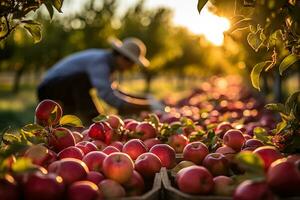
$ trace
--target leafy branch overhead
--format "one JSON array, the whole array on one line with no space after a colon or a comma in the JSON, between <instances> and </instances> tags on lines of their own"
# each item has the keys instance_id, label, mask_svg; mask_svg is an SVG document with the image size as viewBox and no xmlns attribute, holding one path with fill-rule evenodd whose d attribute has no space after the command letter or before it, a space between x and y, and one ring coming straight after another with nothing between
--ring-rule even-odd
<instances>
[{"instance_id":1,"label":"leafy branch overhead","mask_svg":"<svg viewBox=\"0 0 300 200\"><path fill-rule=\"evenodd\" d=\"M30 35L33 39L35 43L39 42L42 38L41 29L41 24L33 20L26 19L26 15L31 12L35 12L38 9L43 5L45 5L49 13L51 20L54 13L54 8L59 12L63 12L61 11L63 0L2 0L0 4L0 41L4 40L18 27L24 28Z\"/></svg>"},{"instance_id":2,"label":"leafy branch overhead","mask_svg":"<svg viewBox=\"0 0 300 200\"><path fill-rule=\"evenodd\" d=\"M278 1L273 0L267 1L243 0L228 0L226 5L230 5L234 9L231 28L227 33L232 36L236 31L248 30L247 41L250 47L256 52L260 50L266 51L268 56L272 57L255 65L252 70L251 75L252 84L256 89L260 90L259 81L262 70L268 71L275 66L278 66L280 75L286 70L299 60L300 52L299 14L300 6L299 1L278 0ZM211 3L217 11L227 8L221 1L211 1ZM200 12L208 1L206 0L198 0L198 11Z\"/></svg>"}]
</instances>

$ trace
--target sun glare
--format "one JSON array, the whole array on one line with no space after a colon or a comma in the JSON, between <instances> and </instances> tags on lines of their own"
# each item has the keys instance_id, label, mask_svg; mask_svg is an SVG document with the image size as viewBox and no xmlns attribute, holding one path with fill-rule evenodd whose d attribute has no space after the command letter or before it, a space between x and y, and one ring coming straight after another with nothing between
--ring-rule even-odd
<instances>
[{"instance_id":1,"label":"sun glare","mask_svg":"<svg viewBox=\"0 0 300 200\"><path fill-rule=\"evenodd\" d=\"M218 16L208 10L207 7L204 7L200 14L200 16L197 12L197 16L192 15L186 16L185 20L183 21L174 19L176 24L177 23L186 26L189 30L196 34L200 34L204 35L206 39L215 45L218 46L222 45L224 40L224 36L223 33L230 28L230 21L226 18Z\"/></svg>"}]
</instances>

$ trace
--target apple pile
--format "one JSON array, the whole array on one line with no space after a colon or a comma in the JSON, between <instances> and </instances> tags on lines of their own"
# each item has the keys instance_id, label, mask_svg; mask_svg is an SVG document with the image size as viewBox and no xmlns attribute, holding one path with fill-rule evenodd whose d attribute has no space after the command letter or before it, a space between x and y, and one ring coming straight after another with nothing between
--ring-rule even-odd
<instances>
[{"instance_id":1,"label":"apple pile","mask_svg":"<svg viewBox=\"0 0 300 200\"><path fill-rule=\"evenodd\" d=\"M35 123L26 125L17 133L5 132L2 136L0 151L0 200L13 200L18 199L33 200L37 199L56 200L64 199L71 200L83 199L94 200L117 198L142 195L151 189L155 177L163 167L169 170L175 186L182 192L192 195L207 195L230 196L237 200L256 199L274 199L281 197L300 196L300 154L289 155L282 153L280 147L274 143L272 130L276 125L275 115L263 109L264 101L245 88L236 80L227 82L220 78L214 78L209 82L205 82L189 96L177 102L170 99L164 100L167 105L164 111L156 111L152 113L141 113L140 117L136 119L131 118L123 119L117 115L97 116L88 127L84 127L78 117L71 115L63 115L63 110L59 104L51 100L45 100L39 103L35 112Z\"/></svg>"},{"instance_id":2,"label":"apple pile","mask_svg":"<svg viewBox=\"0 0 300 200\"><path fill-rule=\"evenodd\" d=\"M51 100L43 100L37 107L35 113L35 125L30 125L31 129L29 134L34 135L35 138L42 138L44 142L35 144L28 140L26 142L26 147L0 162L5 165L5 170L0 173L4 172L0 179L0 200L15 200L19 199L32 200L44 199L49 200L58 200L62 199L75 200L95 200L126 197L127 196L139 196L151 189L156 174L159 173L162 166L169 168L175 166L175 152L168 144L158 144L156 137L157 132L153 125L148 122L141 122L136 127L135 133L129 134L137 134L137 138L125 141L125 124L118 116L112 115L105 118L105 120L97 120L86 129L82 127L68 127L63 125L72 125L78 118L69 116L62 116L63 111L59 104ZM15 147L16 143L6 144L2 149L4 153L5 148ZM22 133L27 134L26 128L22 128ZM126 121L131 126L129 120ZM21 169L26 167L26 171Z\"/></svg>"}]
</instances>

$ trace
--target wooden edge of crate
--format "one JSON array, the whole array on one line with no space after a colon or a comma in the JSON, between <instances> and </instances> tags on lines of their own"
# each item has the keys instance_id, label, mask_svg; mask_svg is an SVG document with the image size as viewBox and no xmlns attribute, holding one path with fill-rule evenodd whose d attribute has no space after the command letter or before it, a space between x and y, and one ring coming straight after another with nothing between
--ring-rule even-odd
<instances>
[{"instance_id":1,"label":"wooden edge of crate","mask_svg":"<svg viewBox=\"0 0 300 200\"><path fill-rule=\"evenodd\" d=\"M160 191L162 187L161 173L156 173L153 183L152 189L143 194L144 195L138 196L126 197L122 198L110 199L111 200L155 200L158 199L154 197L159 196L160 196Z\"/></svg>"}]
</instances>

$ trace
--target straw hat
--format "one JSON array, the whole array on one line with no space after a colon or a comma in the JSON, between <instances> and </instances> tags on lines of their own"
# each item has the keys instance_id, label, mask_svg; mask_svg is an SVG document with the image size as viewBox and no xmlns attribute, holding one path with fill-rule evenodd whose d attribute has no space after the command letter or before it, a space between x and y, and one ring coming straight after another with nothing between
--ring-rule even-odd
<instances>
[{"instance_id":1,"label":"straw hat","mask_svg":"<svg viewBox=\"0 0 300 200\"><path fill-rule=\"evenodd\" d=\"M140 39L132 37L130 38L125 38L123 41L123 42L115 38L114 39L110 39L110 42L113 49L114 49L123 55L127 57L137 64L141 66L145 67L149 66L149 61L145 58L146 52L146 46Z\"/></svg>"}]
</instances>

